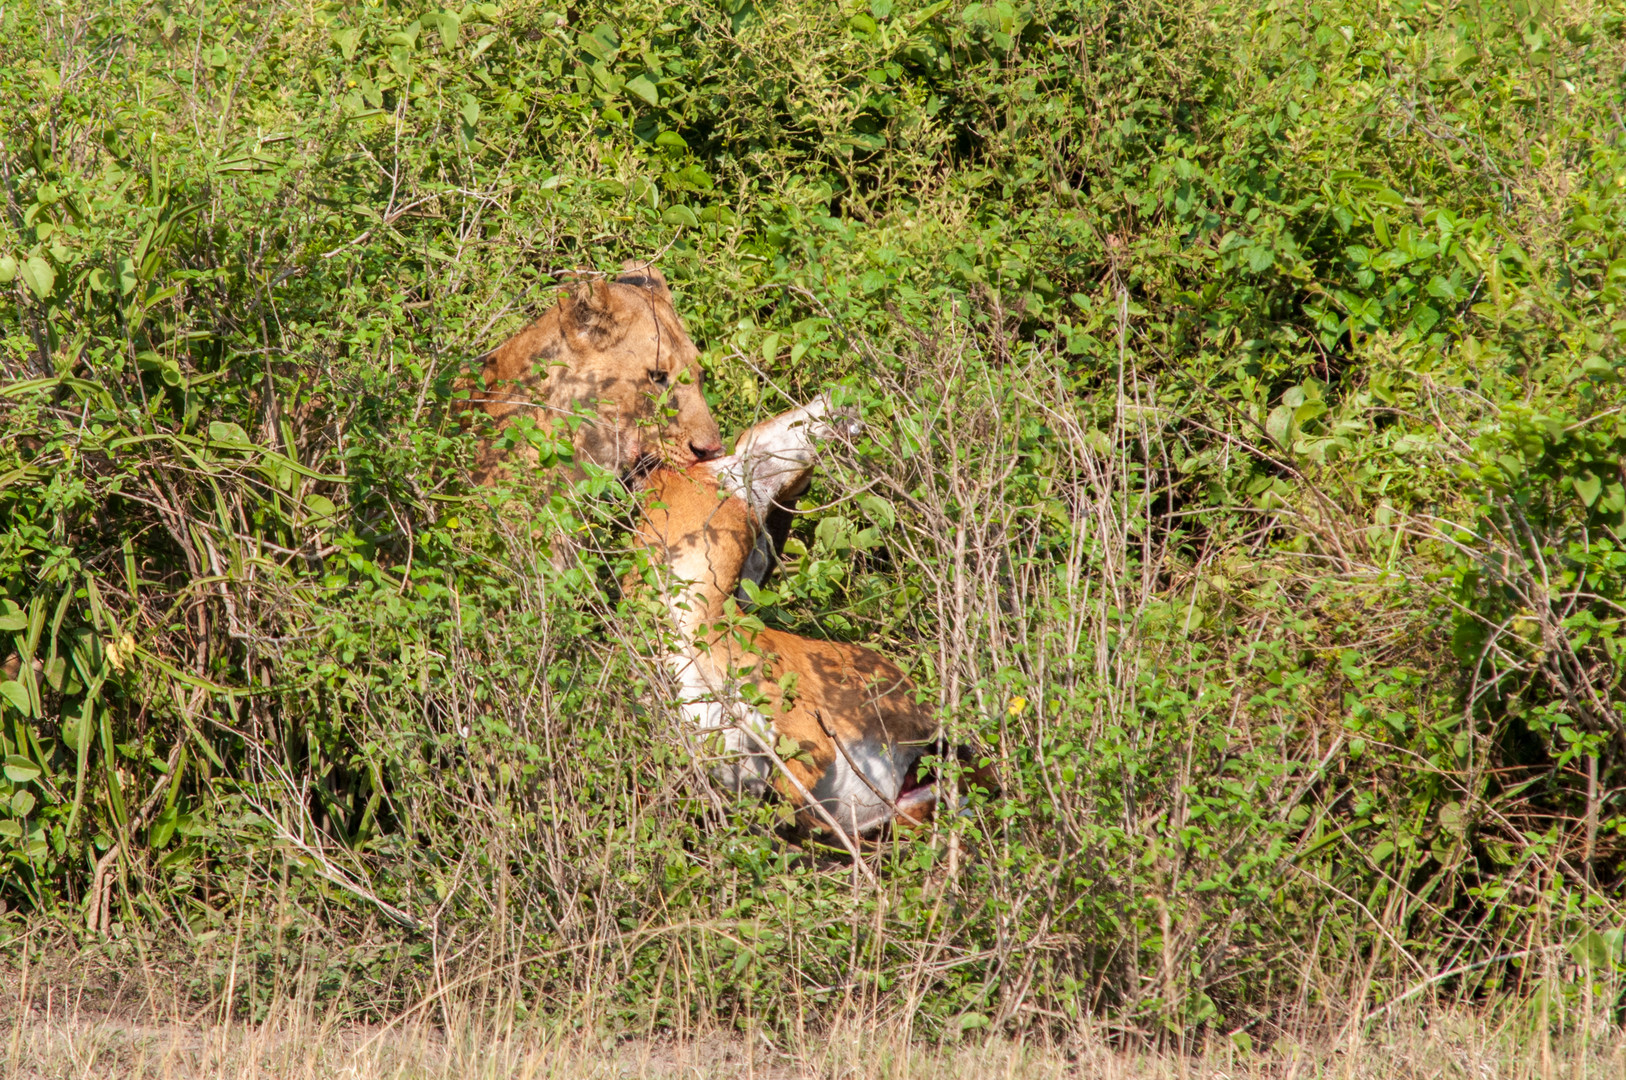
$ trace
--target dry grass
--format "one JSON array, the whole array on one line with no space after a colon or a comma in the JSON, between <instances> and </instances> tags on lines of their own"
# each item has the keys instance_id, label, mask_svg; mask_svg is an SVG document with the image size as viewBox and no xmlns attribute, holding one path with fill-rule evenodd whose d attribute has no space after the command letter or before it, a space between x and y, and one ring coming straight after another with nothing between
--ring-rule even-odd
<instances>
[{"instance_id":1,"label":"dry grass","mask_svg":"<svg viewBox=\"0 0 1626 1080\"><path fill-rule=\"evenodd\" d=\"M477 1078L718 1077L913 1080L989 1077L1088 1077L1102 1080L1339 1077L1347 1080L1462 1077L1477 1080L1555 1080L1626 1075L1626 1038L1616 1029L1591 1038L1544 1042L1523 1025L1465 1012L1414 1015L1353 1040L1280 1041L1250 1054L1222 1040L1178 1051L1116 1048L1106 1032L1057 1044L1002 1037L940 1045L911 1044L892 1031L846 1027L800 1046L780 1045L765 1035L721 1031L689 1040L631 1039L451 1015L446 1024L427 1026L346 1026L285 1002L262 1025L224 1024L182 1016L138 1018L83 1010L64 994L26 1012L13 1007L0 1023L6 1076L26 1080L83 1080L91 1077L264 1080L473 1080Z\"/></svg>"}]
</instances>

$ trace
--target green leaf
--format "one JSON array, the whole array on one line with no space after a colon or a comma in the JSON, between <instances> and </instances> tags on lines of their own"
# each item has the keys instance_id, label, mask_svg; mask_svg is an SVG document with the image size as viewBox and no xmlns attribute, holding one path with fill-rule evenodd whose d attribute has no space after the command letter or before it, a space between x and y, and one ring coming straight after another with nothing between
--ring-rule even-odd
<instances>
[{"instance_id":1,"label":"green leaf","mask_svg":"<svg viewBox=\"0 0 1626 1080\"><path fill-rule=\"evenodd\" d=\"M312 494L305 497L305 508L317 519L332 519L336 513L336 508L333 502L324 496L317 494Z\"/></svg>"},{"instance_id":2,"label":"green leaf","mask_svg":"<svg viewBox=\"0 0 1626 1080\"><path fill-rule=\"evenodd\" d=\"M1608 968L1610 964L1611 952L1608 941L1595 930L1589 929L1581 934L1569 949L1571 956L1579 963L1594 970Z\"/></svg>"},{"instance_id":3,"label":"green leaf","mask_svg":"<svg viewBox=\"0 0 1626 1080\"><path fill-rule=\"evenodd\" d=\"M421 29L421 22L414 21L401 31L393 32L385 36L384 41L385 45L411 50L415 49L418 35Z\"/></svg>"},{"instance_id":4,"label":"green leaf","mask_svg":"<svg viewBox=\"0 0 1626 1080\"><path fill-rule=\"evenodd\" d=\"M680 204L669 207L662 215L661 219L665 224L693 227L697 227L699 222L693 211L688 207Z\"/></svg>"},{"instance_id":5,"label":"green leaf","mask_svg":"<svg viewBox=\"0 0 1626 1080\"><path fill-rule=\"evenodd\" d=\"M18 264L16 259L10 255L0 256L0 284L9 284L15 277L18 271Z\"/></svg>"},{"instance_id":6,"label":"green leaf","mask_svg":"<svg viewBox=\"0 0 1626 1080\"><path fill-rule=\"evenodd\" d=\"M619 51L619 40L613 28L601 22L592 32L579 34L577 38L578 45L585 51L600 61L612 61Z\"/></svg>"},{"instance_id":7,"label":"green leaf","mask_svg":"<svg viewBox=\"0 0 1626 1080\"><path fill-rule=\"evenodd\" d=\"M1293 415L1293 408L1285 403L1274 408L1267 418L1265 425L1267 433L1278 446L1285 448L1288 443L1290 427Z\"/></svg>"},{"instance_id":8,"label":"green leaf","mask_svg":"<svg viewBox=\"0 0 1626 1080\"><path fill-rule=\"evenodd\" d=\"M77 754L80 744L80 740L88 735L88 727L85 714L90 712L94 704L88 702L82 707L80 716L64 716L61 722L61 730L64 743L69 750Z\"/></svg>"},{"instance_id":9,"label":"green leaf","mask_svg":"<svg viewBox=\"0 0 1626 1080\"><path fill-rule=\"evenodd\" d=\"M29 696L26 689L19 681L8 681L0 682L0 696L25 716L32 714Z\"/></svg>"},{"instance_id":10,"label":"green leaf","mask_svg":"<svg viewBox=\"0 0 1626 1080\"><path fill-rule=\"evenodd\" d=\"M390 66L403 81L409 83L414 76L415 68L411 58L411 50L405 47L397 45L388 49L388 59Z\"/></svg>"},{"instance_id":11,"label":"green leaf","mask_svg":"<svg viewBox=\"0 0 1626 1080\"><path fill-rule=\"evenodd\" d=\"M443 47L448 50L454 47L458 39L461 26L461 20L459 16L448 11L440 13L437 20L440 35Z\"/></svg>"},{"instance_id":12,"label":"green leaf","mask_svg":"<svg viewBox=\"0 0 1626 1080\"><path fill-rule=\"evenodd\" d=\"M140 370L158 373L165 384L178 389L184 382L178 363L174 358L161 355L153 350L146 350L136 356L137 365Z\"/></svg>"},{"instance_id":13,"label":"green leaf","mask_svg":"<svg viewBox=\"0 0 1626 1080\"><path fill-rule=\"evenodd\" d=\"M360 31L354 27L332 31L331 38L334 44L339 48L344 59L347 63L353 61Z\"/></svg>"},{"instance_id":14,"label":"green leaf","mask_svg":"<svg viewBox=\"0 0 1626 1080\"><path fill-rule=\"evenodd\" d=\"M43 300L50 295L54 288L55 280L55 273L50 263L42 257L30 256L21 266L19 271L23 281L39 300Z\"/></svg>"},{"instance_id":15,"label":"green leaf","mask_svg":"<svg viewBox=\"0 0 1626 1080\"><path fill-rule=\"evenodd\" d=\"M6 757L3 772L6 778L16 783L27 783L36 780L41 774L40 768L28 758L14 754Z\"/></svg>"},{"instance_id":16,"label":"green leaf","mask_svg":"<svg viewBox=\"0 0 1626 1080\"><path fill-rule=\"evenodd\" d=\"M175 831L179 814L177 807L171 806L158 815L155 819L149 832L149 844L155 848L161 848L167 845Z\"/></svg>"},{"instance_id":17,"label":"green leaf","mask_svg":"<svg viewBox=\"0 0 1626 1080\"><path fill-rule=\"evenodd\" d=\"M936 16L949 6L951 0L938 0L938 2L929 5L914 13L910 17L910 25L912 29L917 28Z\"/></svg>"},{"instance_id":18,"label":"green leaf","mask_svg":"<svg viewBox=\"0 0 1626 1080\"><path fill-rule=\"evenodd\" d=\"M1402 209L1405 205L1405 199L1397 192L1385 186L1377 185L1370 193L1372 200L1378 204ZM1389 241L1385 240L1386 246Z\"/></svg>"},{"instance_id":19,"label":"green leaf","mask_svg":"<svg viewBox=\"0 0 1626 1080\"><path fill-rule=\"evenodd\" d=\"M1582 362L1582 370L1588 376L1596 379L1609 380L1615 379L1618 375L1615 365L1609 360L1599 355L1592 355Z\"/></svg>"},{"instance_id":20,"label":"green leaf","mask_svg":"<svg viewBox=\"0 0 1626 1080\"><path fill-rule=\"evenodd\" d=\"M43 672L46 682L55 691L61 694L63 687L63 679L66 674L67 664L66 657L59 655L52 658L44 665Z\"/></svg>"},{"instance_id":21,"label":"green leaf","mask_svg":"<svg viewBox=\"0 0 1626 1080\"><path fill-rule=\"evenodd\" d=\"M1311 421L1327 412L1327 407L1324 402L1310 401L1296 408L1293 413L1293 421L1301 428Z\"/></svg>"},{"instance_id":22,"label":"green leaf","mask_svg":"<svg viewBox=\"0 0 1626 1080\"><path fill-rule=\"evenodd\" d=\"M859 499L859 504L869 519L880 529L884 531L889 530L894 526L896 518L892 505L884 499L874 495L866 495Z\"/></svg>"},{"instance_id":23,"label":"green leaf","mask_svg":"<svg viewBox=\"0 0 1626 1080\"><path fill-rule=\"evenodd\" d=\"M843 550L851 545L848 536L851 530L851 524L846 518L839 515L831 515L821 520L815 530L815 540L827 550L833 552Z\"/></svg>"},{"instance_id":24,"label":"green leaf","mask_svg":"<svg viewBox=\"0 0 1626 1080\"><path fill-rule=\"evenodd\" d=\"M163 869L183 869L191 865L198 851L197 846L188 844L180 846L174 851L167 854L158 862ZM207 938L212 931L199 936L200 942Z\"/></svg>"},{"instance_id":25,"label":"green leaf","mask_svg":"<svg viewBox=\"0 0 1626 1080\"><path fill-rule=\"evenodd\" d=\"M36 797L30 792L26 790L19 790L13 794L10 803L12 814L18 818L26 818L37 805Z\"/></svg>"},{"instance_id":26,"label":"green leaf","mask_svg":"<svg viewBox=\"0 0 1626 1080\"><path fill-rule=\"evenodd\" d=\"M1439 321L1441 316L1438 310L1431 305L1421 304L1417 308L1413 315L1412 321L1414 326L1419 334L1427 334Z\"/></svg>"},{"instance_id":27,"label":"green leaf","mask_svg":"<svg viewBox=\"0 0 1626 1080\"><path fill-rule=\"evenodd\" d=\"M242 447L253 447L252 443L240 425L233 422L219 421L212 421L208 426L208 433L211 441L229 446Z\"/></svg>"},{"instance_id":28,"label":"green leaf","mask_svg":"<svg viewBox=\"0 0 1626 1080\"><path fill-rule=\"evenodd\" d=\"M688 145L684 139L676 133L671 131L661 131L654 140L656 146L683 151L688 149Z\"/></svg>"},{"instance_id":29,"label":"green leaf","mask_svg":"<svg viewBox=\"0 0 1626 1080\"><path fill-rule=\"evenodd\" d=\"M714 183L708 174L698 164L690 164L676 174L676 179L683 185L700 191L712 191Z\"/></svg>"},{"instance_id":30,"label":"green leaf","mask_svg":"<svg viewBox=\"0 0 1626 1080\"><path fill-rule=\"evenodd\" d=\"M986 1027L989 1023L989 1018L985 1015L973 1012L967 1012L961 1014L952 1022L958 1030L962 1032L968 1030Z\"/></svg>"},{"instance_id":31,"label":"green leaf","mask_svg":"<svg viewBox=\"0 0 1626 1080\"><path fill-rule=\"evenodd\" d=\"M1574 489L1585 505L1591 507L1597 502L1602 490L1602 481L1590 470L1573 479Z\"/></svg>"},{"instance_id":32,"label":"green leaf","mask_svg":"<svg viewBox=\"0 0 1626 1080\"><path fill-rule=\"evenodd\" d=\"M624 88L651 105L659 105L659 94L655 84L644 75L640 74L626 82Z\"/></svg>"}]
</instances>

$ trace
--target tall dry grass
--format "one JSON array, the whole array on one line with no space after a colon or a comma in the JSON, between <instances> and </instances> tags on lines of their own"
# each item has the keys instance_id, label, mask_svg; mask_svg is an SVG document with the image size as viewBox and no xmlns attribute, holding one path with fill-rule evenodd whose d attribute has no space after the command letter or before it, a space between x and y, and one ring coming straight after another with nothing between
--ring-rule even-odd
<instances>
[{"instance_id":1,"label":"tall dry grass","mask_svg":"<svg viewBox=\"0 0 1626 1080\"><path fill-rule=\"evenodd\" d=\"M1361 1080L1468 1077L1478 1080L1575 1080L1619 1076L1626 1065L1626 1045L1618 1037L1582 1047L1571 1041L1545 1046L1529 1044L1471 1015L1440 1014L1335 1047L1282 1042L1259 1054L1209 1047L1190 1054L1116 1049L1107 1038L1078 1038L1061 1045L1034 1044L1002 1037L963 1045L921 1046L884 1031L857 1029L832 1032L820 1045L798 1048L730 1033L684 1042L637 1039L615 1042L503 1025L459 1021L457 1028L345 1028L308 1015L289 1015L267 1024L229 1028L158 1019L145 1022L66 1011L5 1026L7 1074L20 1080L76 1080L86 1077L150 1080L478 1080L502 1078L645 1078L744 1077L780 1080L820 1077L845 1080L960 1080L1085 1077L1095 1080L1233 1080L1322 1076Z\"/></svg>"},{"instance_id":2,"label":"tall dry grass","mask_svg":"<svg viewBox=\"0 0 1626 1080\"><path fill-rule=\"evenodd\" d=\"M317 978L294 979L248 1021L233 1009L230 995L195 996L188 976L218 957L119 956L110 949L75 950L69 941L35 940L28 964L0 966L0 1075L19 1080L250 1080L481 1080L542 1078L828 1077L832 1080L950 1080L996 1077L1156 1080L1333 1077L1361 1080L1461 1077L1477 1080L1558 1080L1620 1076L1626 1068L1626 1033L1609 1023L1556 1036L1534 1009L1396 1009L1372 1023L1353 1013L1337 1035L1309 1016L1299 1038L1284 1035L1251 1047L1217 1036L1147 1042L1108 1020L1013 1037L973 1032L961 1038L922 1039L880 1017L848 1016L821 1030L790 1034L718 1017L703 1018L682 1034L616 1031L600 1000L585 999L577 1009L527 1020L499 977L460 980L422 993L390 1022L366 1022L343 996L320 996Z\"/></svg>"}]
</instances>

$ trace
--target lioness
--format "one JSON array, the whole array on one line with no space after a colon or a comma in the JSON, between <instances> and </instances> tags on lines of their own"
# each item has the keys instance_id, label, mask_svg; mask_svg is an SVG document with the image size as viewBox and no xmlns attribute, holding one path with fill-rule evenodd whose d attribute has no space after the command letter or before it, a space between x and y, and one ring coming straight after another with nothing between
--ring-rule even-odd
<instances>
[{"instance_id":1,"label":"lioness","mask_svg":"<svg viewBox=\"0 0 1626 1080\"><path fill-rule=\"evenodd\" d=\"M513 337L484 356L480 384L470 391L469 408L485 412L500 433L521 417L529 417L546 432L566 415L584 410L597 414L597 420L577 426L572 440L577 463L590 462L626 475L660 461L681 468L722 455L721 435L704 398L698 354L672 304L672 296L664 276L652 266L628 260L617 278L576 279L558 304ZM501 479L510 454L494 437L485 439L477 452L473 479L482 486ZM535 465L538 451L522 440L511 454L520 461Z\"/></svg>"}]
</instances>

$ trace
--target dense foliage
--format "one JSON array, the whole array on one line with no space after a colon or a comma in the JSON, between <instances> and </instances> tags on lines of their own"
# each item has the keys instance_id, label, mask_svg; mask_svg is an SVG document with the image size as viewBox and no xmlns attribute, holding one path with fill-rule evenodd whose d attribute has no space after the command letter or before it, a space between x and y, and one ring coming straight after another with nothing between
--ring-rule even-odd
<instances>
[{"instance_id":1,"label":"dense foliage","mask_svg":"<svg viewBox=\"0 0 1626 1080\"><path fill-rule=\"evenodd\" d=\"M0 782L0 934L47 919L120 951L195 950L195 990L255 1003L296 976L382 1012L446 985L494 987L516 1010L680 1031L704 1017L813 1029L839 1012L905 1017L926 1032L1087 1023L1250 1041L1291 1021L1343 1020L1440 998L1537 1001L1545 1023L1614 1009L1622 954L1626 739L1623 685L1626 201L1623 16L1604 5L1347 0L1325 3L749 3L413 6L387 0L290 6L210 0L24 4L0 11L0 525L4 782ZM615 594L623 565L613 477L545 498L529 477L492 500L466 483L467 439L450 412L467 361L551 303L558 271L615 267L653 257L673 280L725 432L838 383L869 419L865 441L828 462L757 616L810 634L866 641L905 662L955 734L992 750L1006 790L930 835L877 844L860 868L779 841L774 807L720 806L691 765L641 625ZM567 574L547 556L558 528L597 538Z\"/></svg>"}]
</instances>

